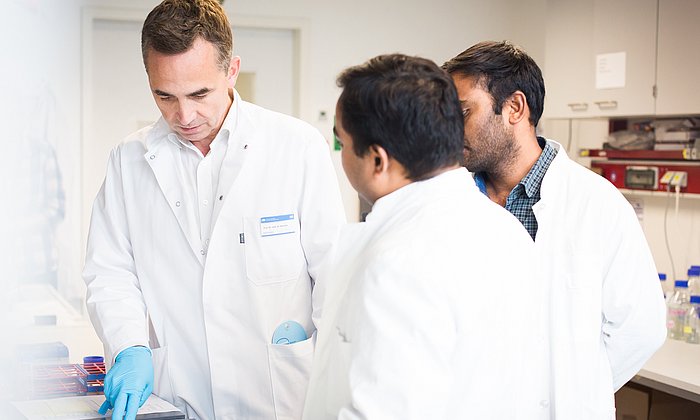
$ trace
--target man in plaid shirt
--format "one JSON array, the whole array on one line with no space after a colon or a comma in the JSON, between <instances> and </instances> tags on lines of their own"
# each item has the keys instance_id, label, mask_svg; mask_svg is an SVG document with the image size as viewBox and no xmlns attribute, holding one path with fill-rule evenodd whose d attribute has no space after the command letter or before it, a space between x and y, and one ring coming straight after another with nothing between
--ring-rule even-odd
<instances>
[{"instance_id":1,"label":"man in plaid shirt","mask_svg":"<svg viewBox=\"0 0 700 420\"><path fill-rule=\"evenodd\" d=\"M537 275L531 286L539 291L545 302L536 314L536 335L542 339L540 349L531 356L532 366L546 366L545 371L533 371L530 375L541 379L529 404L541 407L540 419L554 418L572 420L611 420L615 418L614 392L627 382L663 343L665 336L665 306L652 255L632 207L617 189L605 179L569 159L564 148L556 142L536 135L536 128L544 108L545 86L539 66L521 49L508 42L482 42L471 47L442 66L454 79L462 106L465 129L464 148L465 166L472 172L482 192L516 216L527 230L535 243ZM503 255L503 262L507 263L509 255Z\"/></svg>"}]
</instances>

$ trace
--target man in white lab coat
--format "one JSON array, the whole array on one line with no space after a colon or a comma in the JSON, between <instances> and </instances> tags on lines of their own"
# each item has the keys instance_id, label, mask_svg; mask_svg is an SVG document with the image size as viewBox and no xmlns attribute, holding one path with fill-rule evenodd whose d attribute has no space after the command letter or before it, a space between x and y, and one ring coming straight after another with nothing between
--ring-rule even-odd
<instances>
[{"instance_id":1,"label":"man in white lab coat","mask_svg":"<svg viewBox=\"0 0 700 420\"><path fill-rule=\"evenodd\" d=\"M431 61L397 54L377 57L362 65L346 70L337 80L343 91L336 107L336 135L342 146L342 165L353 187L374 206L364 223L345 226L334 255L333 283L328 287L304 413L304 419L515 419L535 406L530 398L530 408L523 406L532 379L523 375L536 338L529 318L540 304L531 277L532 242L517 220L479 192L470 174L461 166L463 124L456 91L450 77Z\"/></svg>"},{"instance_id":2,"label":"man in white lab coat","mask_svg":"<svg viewBox=\"0 0 700 420\"><path fill-rule=\"evenodd\" d=\"M549 360L548 371L541 372L542 406L548 408L548 418L571 420L615 419L614 392L627 382L662 344L665 336L665 314L663 297L652 256L633 209L621 194L605 179L570 160L561 144L537 136L535 130L543 110L545 87L539 67L524 51L508 42L485 42L474 45L443 65L456 83L465 118L464 149L466 168L475 173L476 184L491 200L503 206L521 220L534 241L537 253L538 277L547 282L547 303L537 317L550 341L539 356Z\"/></svg>"},{"instance_id":3,"label":"man in white lab coat","mask_svg":"<svg viewBox=\"0 0 700 420\"><path fill-rule=\"evenodd\" d=\"M315 340L314 312L320 306L316 296L325 279L317 277L344 216L335 174L324 138L310 125L243 101L233 88L241 59L232 55L232 34L226 15L216 0L165 0L148 15L142 30L142 50L150 87L163 118L132 135L111 152L106 177L93 208L84 276L87 286L87 304L92 321L105 346L106 359L113 364L105 382L106 400L101 412L113 407L113 418L131 418L152 391L185 411L189 419L295 419L301 416Z\"/></svg>"}]
</instances>

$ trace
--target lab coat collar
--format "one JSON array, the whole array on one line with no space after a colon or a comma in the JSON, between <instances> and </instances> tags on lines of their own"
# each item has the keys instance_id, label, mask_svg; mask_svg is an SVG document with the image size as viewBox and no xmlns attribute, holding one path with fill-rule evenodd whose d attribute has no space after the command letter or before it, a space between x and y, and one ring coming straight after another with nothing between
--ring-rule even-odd
<instances>
[{"instance_id":1,"label":"lab coat collar","mask_svg":"<svg viewBox=\"0 0 700 420\"><path fill-rule=\"evenodd\" d=\"M159 148L167 141L168 135L171 131L167 123L162 116L156 121L156 122L152 124L148 133L145 137L145 147L147 152L151 152L155 151Z\"/></svg>"},{"instance_id":2,"label":"lab coat collar","mask_svg":"<svg viewBox=\"0 0 700 420\"><path fill-rule=\"evenodd\" d=\"M451 191L454 184L465 184L466 188L473 189L478 193L478 189L471 175L466 168L461 167L451 170L449 170L426 180L412 182L378 199L374 204L371 213L366 217L366 222L380 221L391 216L396 207L401 207L404 200L408 197L418 195L429 201L441 195L443 191Z\"/></svg>"},{"instance_id":3,"label":"lab coat collar","mask_svg":"<svg viewBox=\"0 0 700 420\"><path fill-rule=\"evenodd\" d=\"M548 192L558 187L564 180L561 172L565 166L566 162L570 160L565 150L560 143L549 139L545 139L547 143L553 147L557 152L548 169L541 184L540 191L541 198L544 199L548 196Z\"/></svg>"},{"instance_id":4,"label":"lab coat collar","mask_svg":"<svg viewBox=\"0 0 700 420\"><path fill-rule=\"evenodd\" d=\"M255 126L253 119L250 114L250 105L242 101L237 91L233 90L234 101L221 129L227 134L227 144L226 153L219 174L219 189L217 193L224 196L222 205L214 208L214 224L211 231L215 230L219 214L226 205L229 196L237 184L238 176L244 167L251 152L255 146L253 140L259 136L261 130Z\"/></svg>"},{"instance_id":5,"label":"lab coat collar","mask_svg":"<svg viewBox=\"0 0 700 420\"><path fill-rule=\"evenodd\" d=\"M238 125L239 118L240 114L240 102L242 101L238 92L234 89L230 89L229 94L233 100L231 105L218 134L212 145L216 142L219 137L225 138L227 142L233 132L234 133Z\"/></svg>"},{"instance_id":6,"label":"lab coat collar","mask_svg":"<svg viewBox=\"0 0 700 420\"><path fill-rule=\"evenodd\" d=\"M540 189L540 200L533 205L533 211L540 224L545 210L553 196L556 199L555 195L562 194L562 189L565 185L566 181L566 168L570 160L565 150L560 143L549 139L545 139L547 143L553 147L557 152L548 169L543 178Z\"/></svg>"},{"instance_id":7,"label":"lab coat collar","mask_svg":"<svg viewBox=\"0 0 700 420\"><path fill-rule=\"evenodd\" d=\"M199 240L199 232L195 229L193 224L189 223L185 206L192 204L186 202L179 176L176 167L173 163L177 155L177 149L167 140L167 136L158 136L158 138L144 155L144 159L150 167L167 202L177 220L181 230L187 239L194 255L203 266L204 262L204 257ZM170 144L172 147L165 147Z\"/></svg>"}]
</instances>

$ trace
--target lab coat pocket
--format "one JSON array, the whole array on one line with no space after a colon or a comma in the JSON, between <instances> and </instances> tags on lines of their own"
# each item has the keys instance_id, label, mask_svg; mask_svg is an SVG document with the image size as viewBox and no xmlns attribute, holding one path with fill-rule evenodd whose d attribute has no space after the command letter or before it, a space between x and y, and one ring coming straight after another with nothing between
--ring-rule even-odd
<instances>
[{"instance_id":1,"label":"lab coat pocket","mask_svg":"<svg viewBox=\"0 0 700 420\"><path fill-rule=\"evenodd\" d=\"M163 399L172 403L174 402L174 395L169 368L167 347L152 349L152 355L154 371L154 382L153 393Z\"/></svg>"},{"instance_id":2,"label":"lab coat pocket","mask_svg":"<svg viewBox=\"0 0 700 420\"><path fill-rule=\"evenodd\" d=\"M576 256L568 259L569 266L566 267L567 277L567 287L571 289L592 289L602 287L602 277L600 273L600 266L597 254L590 252L582 253L572 249L570 252Z\"/></svg>"},{"instance_id":3,"label":"lab coat pocket","mask_svg":"<svg viewBox=\"0 0 700 420\"><path fill-rule=\"evenodd\" d=\"M282 216L262 217L250 217L244 218L244 234L246 271L248 279L256 285L261 285L284 282L297 279L304 265L305 260L300 239L300 227L296 213L291 213ZM275 227L268 226L273 223L265 220L280 217L289 217L289 219L281 222Z\"/></svg>"},{"instance_id":4,"label":"lab coat pocket","mask_svg":"<svg viewBox=\"0 0 700 420\"><path fill-rule=\"evenodd\" d=\"M316 332L309 339L289 345L282 345L268 344L268 353L275 411L277 420L301 419L308 384L315 345Z\"/></svg>"},{"instance_id":5,"label":"lab coat pocket","mask_svg":"<svg viewBox=\"0 0 700 420\"><path fill-rule=\"evenodd\" d=\"M602 279L597 254L579 252L567 277L568 292L566 295L569 318L571 322L570 328L575 332L572 336L583 353L588 354L596 354L601 326L601 315L602 311L601 304ZM584 350L579 346L592 346Z\"/></svg>"}]
</instances>

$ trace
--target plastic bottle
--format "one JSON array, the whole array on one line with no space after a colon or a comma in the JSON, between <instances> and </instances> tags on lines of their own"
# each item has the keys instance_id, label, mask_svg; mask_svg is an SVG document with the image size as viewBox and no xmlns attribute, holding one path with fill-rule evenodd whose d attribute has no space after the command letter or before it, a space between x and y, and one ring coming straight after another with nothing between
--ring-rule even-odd
<instances>
[{"instance_id":1,"label":"plastic bottle","mask_svg":"<svg viewBox=\"0 0 700 420\"><path fill-rule=\"evenodd\" d=\"M667 299L671 294L668 290L668 286L667 277L665 273L658 273L659 278L664 296L664 299Z\"/></svg>"},{"instance_id":2,"label":"plastic bottle","mask_svg":"<svg viewBox=\"0 0 700 420\"><path fill-rule=\"evenodd\" d=\"M686 313L684 324L684 337L686 342L693 344L700 344L700 295L692 295L690 298L690 306Z\"/></svg>"},{"instance_id":3,"label":"plastic bottle","mask_svg":"<svg viewBox=\"0 0 700 420\"><path fill-rule=\"evenodd\" d=\"M685 315L689 307L688 284L687 280L676 280L674 293L667 302L667 326L668 338L679 340L683 340L684 336L683 332Z\"/></svg>"},{"instance_id":4,"label":"plastic bottle","mask_svg":"<svg viewBox=\"0 0 700 420\"><path fill-rule=\"evenodd\" d=\"M687 270L688 278L688 289L689 295L700 295L700 267L696 266L692 266Z\"/></svg>"}]
</instances>

